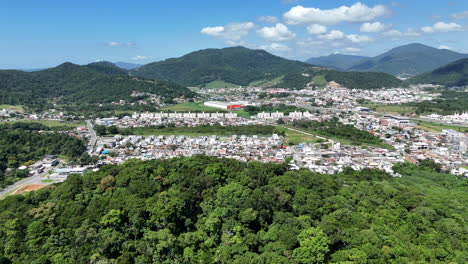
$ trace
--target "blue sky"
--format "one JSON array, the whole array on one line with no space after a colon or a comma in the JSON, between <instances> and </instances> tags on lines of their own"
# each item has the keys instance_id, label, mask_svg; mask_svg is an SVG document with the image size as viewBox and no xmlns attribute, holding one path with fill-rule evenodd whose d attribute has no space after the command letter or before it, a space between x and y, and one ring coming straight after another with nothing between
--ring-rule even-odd
<instances>
[{"instance_id":1,"label":"blue sky","mask_svg":"<svg viewBox=\"0 0 468 264\"><path fill-rule=\"evenodd\" d=\"M366 55L376 55L398 45L417 42L437 47L468 53L468 1L464 0L359 1L343 0L245 0L84 0L76 1L40 0L12 0L0 2L0 22L2 26L0 44L0 68L37 68L54 66L66 61L82 64L100 60L133 62L142 64L167 58L180 56L189 52L206 48L218 48L236 45L265 49L275 54L289 58L303 60L310 57L338 53Z\"/></svg>"}]
</instances>

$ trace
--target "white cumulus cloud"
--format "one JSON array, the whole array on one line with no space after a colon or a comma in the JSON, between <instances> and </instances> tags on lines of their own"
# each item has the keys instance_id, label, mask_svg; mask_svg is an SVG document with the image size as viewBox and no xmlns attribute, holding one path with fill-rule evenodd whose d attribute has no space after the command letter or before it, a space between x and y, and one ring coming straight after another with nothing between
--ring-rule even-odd
<instances>
[{"instance_id":1,"label":"white cumulus cloud","mask_svg":"<svg viewBox=\"0 0 468 264\"><path fill-rule=\"evenodd\" d=\"M151 58L148 56L137 55L131 58L131 60L134 60L136 61L147 60Z\"/></svg>"},{"instance_id":2,"label":"white cumulus cloud","mask_svg":"<svg viewBox=\"0 0 468 264\"><path fill-rule=\"evenodd\" d=\"M274 42L284 41L289 40L295 37L295 33L291 32L284 24L278 23L273 27L264 27L256 32L258 35L266 40Z\"/></svg>"},{"instance_id":3,"label":"white cumulus cloud","mask_svg":"<svg viewBox=\"0 0 468 264\"><path fill-rule=\"evenodd\" d=\"M352 42L358 44L368 43L373 41L374 40L369 37L364 35L349 34L351 35L347 35L346 38L350 40Z\"/></svg>"},{"instance_id":4,"label":"white cumulus cloud","mask_svg":"<svg viewBox=\"0 0 468 264\"><path fill-rule=\"evenodd\" d=\"M367 22L361 25L360 30L362 32L371 33L375 33L384 31L390 27L379 22L375 22L371 23Z\"/></svg>"},{"instance_id":5,"label":"white cumulus cloud","mask_svg":"<svg viewBox=\"0 0 468 264\"><path fill-rule=\"evenodd\" d=\"M280 20L275 16L262 16L258 17L258 20L262 22L269 23L276 23Z\"/></svg>"},{"instance_id":6,"label":"white cumulus cloud","mask_svg":"<svg viewBox=\"0 0 468 264\"><path fill-rule=\"evenodd\" d=\"M272 43L268 45L263 45L259 47L261 49L273 52L282 52L289 51L290 49L288 46L280 43Z\"/></svg>"},{"instance_id":7,"label":"white cumulus cloud","mask_svg":"<svg viewBox=\"0 0 468 264\"><path fill-rule=\"evenodd\" d=\"M107 45L111 47L132 47L136 46L136 43L132 42L124 42L114 41L110 41L112 42L108 42Z\"/></svg>"},{"instance_id":8,"label":"white cumulus cloud","mask_svg":"<svg viewBox=\"0 0 468 264\"><path fill-rule=\"evenodd\" d=\"M342 50L342 52L346 54L355 54L361 52L361 49L359 48L352 47L348 47Z\"/></svg>"},{"instance_id":9,"label":"white cumulus cloud","mask_svg":"<svg viewBox=\"0 0 468 264\"><path fill-rule=\"evenodd\" d=\"M312 24L308 26L307 27L307 31L311 34L322 34L327 32L327 27L322 25L316 24Z\"/></svg>"},{"instance_id":10,"label":"white cumulus cloud","mask_svg":"<svg viewBox=\"0 0 468 264\"><path fill-rule=\"evenodd\" d=\"M408 31L402 32L398 30L390 30L382 33L383 36L393 39L398 39L407 37L408 38L412 38L420 36L421 34L418 30L411 28L410 28L406 30Z\"/></svg>"},{"instance_id":11,"label":"white cumulus cloud","mask_svg":"<svg viewBox=\"0 0 468 264\"><path fill-rule=\"evenodd\" d=\"M317 37L324 40L336 40L345 38L345 34L342 32L337 30L333 30L326 34L320 35Z\"/></svg>"},{"instance_id":12,"label":"white cumulus cloud","mask_svg":"<svg viewBox=\"0 0 468 264\"><path fill-rule=\"evenodd\" d=\"M465 11L463 12L451 14L451 16L453 19L460 20L468 18L468 11Z\"/></svg>"},{"instance_id":13,"label":"white cumulus cloud","mask_svg":"<svg viewBox=\"0 0 468 264\"><path fill-rule=\"evenodd\" d=\"M439 49L443 49L452 50L452 48L448 46L444 45L441 45L437 48Z\"/></svg>"},{"instance_id":14,"label":"white cumulus cloud","mask_svg":"<svg viewBox=\"0 0 468 264\"><path fill-rule=\"evenodd\" d=\"M383 5L377 5L373 7L368 6L359 2L351 6L342 6L332 9L309 8L298 5L292 8L283 15L288 24L309 24L316 23L314 24L332 25L344 22L362 22L371 21L379 17L390 13L390 9Z\"/></svg>"},{"instance_id":15,"label":"white cumulus cloud","mask_svg":"<svg viewBox=\"0 0 468 264\"><path fill-rule=\"evenodd\" d=\"M221 38L232 41L237 41L248 34L250 30L254 27L254 23L250 22L245 22L243 23L231 23L224 26L206 27L201 30L201 33L209 36Z\"/></svg>"},{"instance_id":16,"label":"white cumulus cloud","mask_svg":"<svg viewBox=\"0 0 468 264\"><path fill-rule=\"evenodd\" d=\"M442 22L438 22L431 26L422 27L421 30L425 33L445 32L452 32L461 31L463 30L462 26L456 23L452 22L448 23Z\"/></svg>"}]
</instances>

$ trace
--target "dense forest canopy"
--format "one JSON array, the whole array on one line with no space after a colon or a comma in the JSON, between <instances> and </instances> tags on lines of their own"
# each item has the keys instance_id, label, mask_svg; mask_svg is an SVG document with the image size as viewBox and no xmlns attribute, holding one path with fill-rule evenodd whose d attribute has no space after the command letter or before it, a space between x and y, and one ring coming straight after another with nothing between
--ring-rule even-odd
<instances>
[{"instance_id":1,"label":"dense forest canopy","mask_svg":"<svg viewBox=\"0 0 468 264\"><path fill-rule=\"evenodd\" d=\"M15 169L28 162L40 160L46 155L63 155L73 159L78 158L87 150L82 140L68 135L56 132L50 131L51 129L43 125L35 123L17 123L15 124L4 124L0 125L0 189L28 175L22 171ZM7 171L7 167L14 170ZM38 131L44 131L41 133Z\"/></svg>"},{"instance_id":2,"label":"dense forest canopy","mask_svg":"<svg viewBox=\"0 0 468 264\"><path fill-rule=\"evenodd\" d=\"M307 170L289 171L284 164L245 163L233 160L199 156L169 160L130 161L120 166L105 166L100 171L82 176L70 176L66 181L23 196L10 196L0 202L0 259L5 263L46 263L61 264L74 263L316 263L467 263L467 238L466 227L467 212L466 179L436 172L432 162L422 162L420 166L404 164L394 168L404 176L396 179L381 171L372 170L354 171L350 169L336 175L320 175Z\"/></svg>"},{"instance_id":3,"label":"dense forest canopy","mask_svg":"<svg viewBox=\"0 0 468 264\"><path fill-rule=\"evenodd\" d=\"M221 80L229 83L246 86L251 82L264 79L272 79L290 72L300 71L311 66L303 62L288 60L271 54L263 50L253 50L242 47L231 47L222 49L207 49L193 52L179 58L174 58L148 64L140 67L131 71L133 75L151 79L161 79L173 81L184 85L191 86L203 85L214 81Z\"/></svg>"},{"instance_id":4,"label":"dense forest canopy","mask_svg":"<svg viewBox=\"0 0 468 264\"><path fill-rule=\"evenodd\" d=\"M461 59L449 64L442 67L438 68L433 71L419 75L407 80L407 82L412 84L423 83L435 84L442 85L447 87L458 86L468 86L468 59Z\"/></svg>"},{"instance_id":5,"label":"dense forest canopy","mask_svg":"<svg viewBox=\"0 0 468 264\"><path fill-rule=\"evenodd\" d=\"M120 100L126 100L130 101L140 99L136 97L130 97L133 91L145 92L161 96L165 98L173 98L181 96L193 97L195 94L185 87L167 81L149 80L139 80L125 74L123 70L110 63L105 63L101 62L83 66L77 65L70 63L65 63L53 68L45 70L32 72L12 71L0 71L0 104L9 104L13 105L24 104L32 104L45 103L50 100L55 98L60 103L72 104L103 103L117 102Z\"/></svg>"},{"instance_id":6,"label":"dense forest canopy","mask_svg":"<svg viewBox=\"0 0 468 264\"><path fill-rule=\"evenodd\" d=\"M325 83L316 83L317 77L321 79L323 78L325 82L335 81L344 87L351 89L367 89L390 88L402 86L402 81L391 75L379 72L346 72L323 69L310 69L303 72L296 72L290 73L284 76L281 82L275 85L278 87L296 89L304 89L310 82L314 86L325 86ZM303 73L309 74L305 76Z\"/></svg>"}]
</instances>

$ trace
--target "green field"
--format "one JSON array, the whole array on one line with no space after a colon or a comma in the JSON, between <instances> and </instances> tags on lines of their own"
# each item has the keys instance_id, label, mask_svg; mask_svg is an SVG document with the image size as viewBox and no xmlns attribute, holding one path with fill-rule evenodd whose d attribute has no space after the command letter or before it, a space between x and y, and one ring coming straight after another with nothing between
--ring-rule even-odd
<instances>
[{"instance_id":1,"label":"green field","mask_svg":"<svg viewBox=\"0 0 468 264\"><path fill-rule=\"evenodd\" d=\"M23 106L19 105L14 105L0 104L0 109L5 109L11 111L24 112L24 110Z\"/></svg>"},{"instance_id":2,"label":"green field","mask_svg":"<svg viewBox=\"0 0 468 264\"><path fill-rule=\"evenodd\" d=\"M418 126L417 124L416 128L418 128L424 130L428 132L440 132L445 129L451 129L462 132L468 132L468 127L464 127L453 125L442 124L438 123L423 121L417 121Z\"/></svg>"},{"instance_id":3,"label":"green field","mask_svg":"<svg viewBox=\"0 0 468 264\"><path fill-rule=\"evenodd\" d=\"M323 87L327 84L327 82L324 76L322 75L317 75L319 76L314 76L312 80L314 84L318 86Z\"/></svg>"},{"instance_id":4,"label":"green field","mask_svg":"<svg viewBox=\"0 0 468 264\"><path fill-rule=\"evenodd\" d=\"M249 86L254 87L262 86L261 87L267 86L271 86L276 84L280 82L281 82L284 77L285 76L280 76L270 80L266 80L266 79L254 81L249 83Z\"/></svg>"},{"instance_id":5,"label":"green field","mask_svg":"<svg viewBox=\"0 0 468 264\"><path fill-rule=\"evenodd\" d=\"M65 126L76 127L83 126L86 124L82 121L72 122L59 121L51 120L19 120L15 121L10 121L0 122L0 124L3 123L39 123L49 127L60 127Z\"/></svg>"},{"instance_id":6,"label":"green field","mask_svg":"<svg viewBox=\"0 0 468 264\"><path fill-rule=\"evenodd\" d=\"M227 112L224 110L206 106L201 102L185 102L187 103L173 105L171 106L165 107L160 110L164 111L168 111L187 112L192 111L192 112L196 111L215 112Z\"/></svg>"},{"instance_id":7,"label":"green field","mask_svg":"<svg viewBox=\"0 0 468 264\"><path fill-rule=\"evenodd\" d=\"M371 104L365 104L367 105L363 105L363 106L378 112L384 113L388 113L405 114L413 113L416 111L416 107L412 106L404 105L389 105Z\"/></svg>"},{"instance_id":8,"label":"green field","mask_svg":"<svg viewBox=\"0 0 468 264\"><path fill-rule=\"evenodd\" d=\"M295 145L303 143L309 143L316 142L318 138L317 138L314 136L307 135L299 132L287 129L285 129L286 138L285 140L285 144L288 145Z\"/></svg>"},{"instance_id":9,"label":"green field","mask_svg":"<svg viewBox=\"0 0 468 264\"><path fill-rule=\"evenodd\" d=\"M240 86L235 84L229 83L221 80L218 80L205 84L205 88L211 89L224 88L239 88Z\"/></svg>"}]
</instances>

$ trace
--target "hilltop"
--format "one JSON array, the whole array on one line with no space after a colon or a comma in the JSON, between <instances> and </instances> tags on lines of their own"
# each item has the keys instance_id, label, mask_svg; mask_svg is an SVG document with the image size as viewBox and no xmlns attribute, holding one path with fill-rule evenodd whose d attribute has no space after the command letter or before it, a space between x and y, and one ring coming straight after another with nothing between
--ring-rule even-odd
<instances>
[{"instance_id":1,"label":"hilltop","mask_svg":"<svg viewBox=\"0 0 468 264\"><path fill-rule=\"evenodd\" d=\"M254 50L242 47L232 47L220 49L206 49L193 52L178 58L173 58L158 62L151 63L140 67L131 71L131 75L143 77L149 79L161 79L173 81L188 86L195 86L204 85L214 81L222 81L233 84L245 86L254 81L265 80L270 80L291 72L299 72L311 66L305 63L297 61L289 60L273 55L263 50Z\"/></svg>"},{"instance_id":2,"label":"hilltop","mask_svg":"<svg viewBox=\"0 0 468 264\"><path fill-rule=\"evenodd\" d=\"M54 98L55 102L76 104L83 103L107 103L122 100L132 100L131 95L133 91L145 92L157 95L166 98L173 98L181 96L193 96L194 94L187 88L167 81L151 80L144 80L133 77L127 75L125 71L110 63L106 62L100 62L82 66L70 63L64 63L56 67L40 71L32 72L28 72L9 70L0 71L0 104L30 104L43 103Z\"/></svg>"},{"instance_id":3,"label":"hilltop","mask_svg":"<svg viewBox=\"0 0 468 264\"><path fill-rule=\"evenodd\" d=\"M132 160L120 166L104 166L97 172L90 172L82 176L72 175L66 181L23 196L12 196L0 201L0 263L294 263L415 263L423 261L429 263L464 263L466 246L466 182L463 178L435 172L430 162L423 162L419 165L403 164L396 167L403 177L393 177L383 171L373 170L354 171L348 168L336 175L318 174L307 170L291 171L283 164L253 162L249 163L211 157L197 157L142 161Z\"/></svg>"},{"instance_id":4,"label":"hilltop","mask_svg":"<svg viewBox=\"0 0 468 264\"><path fill-rule=\"evenodd\" d=\"M338 54L331 54L327 56L322 56L308 59L306 62L307 63L320 66L329 67L335 69L343 70L347 69L360 62L366 59L369 59L369 57L363 56L350 55Z\"/></svg>"},{"instance_id":5,"label":"hilltop","mask_svg":"<svg viewBox=\"0 0 468 264\"><path fill-rule=\"evenodd\" d=\"M463 58L467 58L468 54L462 54L446 49L439 49L421 44L410 44L394 48L387 52L375 57L364 60L348 68L347 70L352 71L383 72L402 77L412 76L433 70L449 63Z\"/></svg>"}]
</instances>

